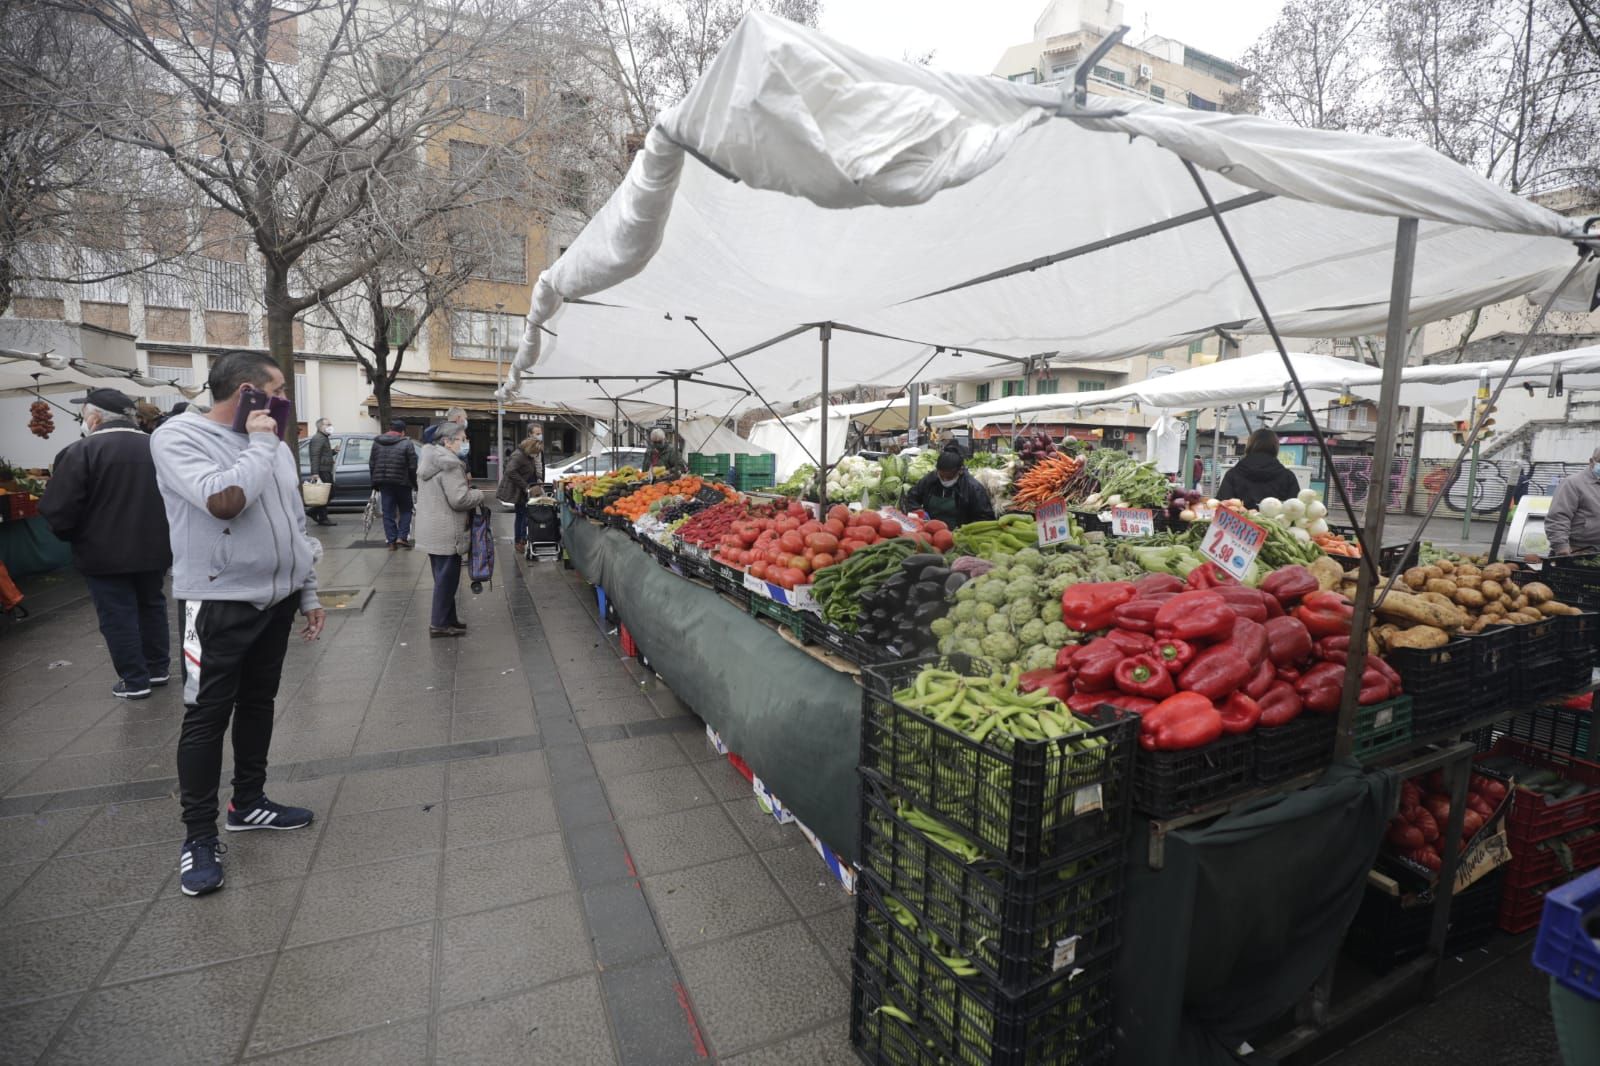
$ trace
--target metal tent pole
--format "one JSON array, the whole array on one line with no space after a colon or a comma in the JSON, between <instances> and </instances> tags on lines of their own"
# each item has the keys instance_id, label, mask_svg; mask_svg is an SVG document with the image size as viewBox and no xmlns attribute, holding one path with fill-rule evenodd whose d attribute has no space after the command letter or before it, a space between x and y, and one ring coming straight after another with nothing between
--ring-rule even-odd
<instances>
[{"instance_id":1,"label":"metal tent pole","mask_svg":"<svg viewBox=\"0 0 1600 1066\"><path fill-rule=\"evenodd\" d=\"M672 426L673 446L676 447L679 439L679 378L675 376L673 380L673 419ZM684 461L687 462L687 456L683 456Z\"/></svg>"},{"instance_id":2,"label":"metal tent pole","mask_svg":"<svg viewBox=\"0 0 1600 1066\"><path fill-rule=\"evenodd\" d=\"M1378 425L1374 443L1374 457L1392 457L1398 430L1397 422L1401 377L1407 354L1407 325L1419 224L1415 218L1403 218L1398 221L1388 323L1378 406ZM1367 637L1374 609L1373 593L1377 575L1375 566L1362 566L1359 571L1346 672L1336 740L1336 756L1343 759L1352 753L1362 674L1365 668ZM1363 527L1369 546L1381 545L1387 506L1387 492L1368 492Z\"/></svg>"},{"instance_id":3,"label":"metal tent pole","mask_svg":"<svg viewBox=\"0 0 1600 1066\"><path fill-rule=\"evenodd\" d=\"M828 467L828 390L830 345L832 329L831 323L824 322L819 326L820 348L820 366L821 388L819 413L820 419L820 440L817 489L818 493L819 519L825 516L828 504L826 486Z\"/></svg>"}]
</instances>

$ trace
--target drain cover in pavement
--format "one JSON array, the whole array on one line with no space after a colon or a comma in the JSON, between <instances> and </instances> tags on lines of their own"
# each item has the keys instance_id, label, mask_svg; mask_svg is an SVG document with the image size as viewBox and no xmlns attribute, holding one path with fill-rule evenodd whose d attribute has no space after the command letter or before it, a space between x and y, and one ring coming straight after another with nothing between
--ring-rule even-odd
<instances>
[{"instance_id":1,"label":"drain cover in pavement","mask_svg":"<svg viewBox=\"0 0 1600 1066\"><path fill-rule=\"evenodd\" d=\"M317 595L326 611L361 611L372 594L372 588L368 588L318 588Z\"/></svg>"}]
</instances>

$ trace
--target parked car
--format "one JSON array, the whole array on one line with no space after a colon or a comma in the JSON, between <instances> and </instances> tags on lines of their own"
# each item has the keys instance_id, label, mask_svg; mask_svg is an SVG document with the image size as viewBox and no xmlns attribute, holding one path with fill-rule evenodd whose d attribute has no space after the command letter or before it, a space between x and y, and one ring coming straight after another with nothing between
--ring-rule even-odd
<instances>
[{"instance_id":1,"label":"parked car","mask_svg":"<svg viewBox=\"0 0 1600 1066\"><path fill-rule=\"evenodd\" d=\"M334 483L329 505L332 510L360 510L364 508L371 492L371 482L368 460L376 434L331 432L330 439L336 449ZM309 479L312 474L309 462L309 440L301 440L298 445L299 467L303 479Z\"/></svg>"},{"instance_id":2,"label":"parked car","mask_svg":"<svg viewBox=\"0 0 1600 1066\"><path fill-rule=\"evenodd\" d=\"M580 456L567 461L561 466L547 466L545 474L547 482L555 483L562 478L582 474L603 474L625 466L639 467L644 461L647 453L643 448L624 447L616 449L599 449L585 456Z\"/></svg>"}]
</instances>

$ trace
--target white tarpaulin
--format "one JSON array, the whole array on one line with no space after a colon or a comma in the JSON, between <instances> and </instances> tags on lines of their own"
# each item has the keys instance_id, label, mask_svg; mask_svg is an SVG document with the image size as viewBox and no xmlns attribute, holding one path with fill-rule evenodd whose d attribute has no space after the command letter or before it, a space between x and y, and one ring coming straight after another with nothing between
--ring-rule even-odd
<instances>
[{"instance_id":1,"label":"white tarpaulin","mask_svg":"<svg viewBox=\"0 0 1600 1066\"><path fill-rule=\"evenodd\" d=\"M1062 89L946 73L866 55L778 18L749 14L685 100L662 115L620 188L534 288L530 325L510 379L694 370L706 381L743 385L735 366L773 403L818 391L820 323L832 323L829 386L1024 375L970 349L1017 358L1055 354L1077 361L1170 348L1221 326L1242 334L1263 332L1258 312L1184 163L1198 166L1283 333L1300 337L1380 332L1386 318L1397 216L1421 219L1410 313L1419 322L1546 288L1569 267L1580 224L1517 197L1414 142L1284 126L1266 119L1091 97L1087 106L1112 117L1075 116ZM532 387L551 400L594 389L579 382L541 381ZM671 404L671 384L643 386L639 397ZM723 358L798 329L788 340L726 362ZM702 409L714 388L684 385ZM883 336L843 333L846 324Z\"/></svg>"},{"instance_id":2,"label":"white tarpaulin","mask_svg":"<svg viewBox=\"0 0 1600 1066\"><path fill-rule=\"evenodd\" d=\"M771 450L775 456L775 471L779 482L784 481L803 465L814 464L821 449L821 420L814 415L810 418L792 421L771 419L756 423L751 429L751 439ZM830 408L828 420L828 464L833 464L844 455L851 423L848 414L835 414Z\"/></svg>"},{"instance_id":3,"label":"white tarpaulin","mask_svg":"<svg viewBox=\"0 0 1600 1066\"><path fill-rule=\"evenodd\" d=\"M828 412L830 418L837 416L847 419L867 434L899 433L909 429L910 400L902 396L887 400L867 401L829 405ZM942 397L923 396L918 399L919 419L926 419L956 410L955 405ZM819 420L821 410L820 406L780 416L792 427Z\"/></svg>"},{"instance_id":4,"label":"white tarpaulin","mask_svg":"<svg viewBox=\"0 0 1600 1066\"><path fill-rule=\"evenodd\" d=\"M725 454L767 454L770 449L742 437L716 419L708 418L682 419L678 426L678 434L682 440L684 453Z\"/></svg>"}]
</instances>

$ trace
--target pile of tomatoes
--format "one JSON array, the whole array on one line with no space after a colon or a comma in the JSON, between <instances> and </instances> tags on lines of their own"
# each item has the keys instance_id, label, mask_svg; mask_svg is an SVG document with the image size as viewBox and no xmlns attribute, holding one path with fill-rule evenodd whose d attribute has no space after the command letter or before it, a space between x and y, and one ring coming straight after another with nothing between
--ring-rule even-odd
<instances>
[{"instance_id":1,"label":"pile of tomatoes","mask_svg":"<svg viewBox=\"0 0 1600 1066\"><path fill-rule=\"evenodd\" d=\"M1399 813L1391 819L1387 840L1391 848L1399 854L1435 872L1441 868L1442 835L1448 824L1451 810L1450 799L1440 770L1402 783ZM1461 846L1463 851L1478 832L1492 819L1507 795L1506 783L1480 773L1474 773L1470 779L1463 819Z\"/></svg>"},{"instance_id":2,"label":"pile of tomatoes","mask_svg":"<svg viewBox=\"0 0 1600 1066\"><path fill-rule=\"evenodd\" d=\"M795 502L770 517L753 516L733 523L729 531L721 537L715 557L718 562L737 569L746 569L753 576L788 589L811 582L810 574L847 559L854 552L883 540L900 536L912 536L933 548L937 538L951 536L941 523L931 523L919 530L906 531L899 522L870 511L851 512L846 506L831 507L822 520L810 517L802 504Z\"/></svg>"}]
</instances>

